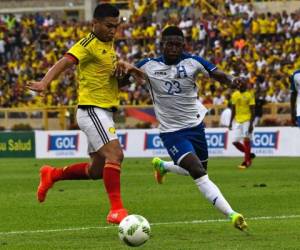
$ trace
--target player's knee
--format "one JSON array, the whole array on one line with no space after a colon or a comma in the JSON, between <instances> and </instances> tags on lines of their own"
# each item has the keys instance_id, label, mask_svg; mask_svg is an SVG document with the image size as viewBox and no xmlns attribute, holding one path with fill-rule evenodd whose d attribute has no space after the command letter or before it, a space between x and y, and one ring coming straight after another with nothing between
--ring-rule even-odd
<instances>
[{"instance_id":1,"label":"player's knee","mask_svg":"<svg viewBox=\"0 0 300 250\"><path fill-rule=\"evenodd\" d=\"M205 170L206 171L207 171L208 161L204 161L206 162L201 162L203 167Z\"/></svg>"},{"instance_id":2,"label":"player's knee","mask_svg":"<svg viewBox=\"0 0 300 250\"><path fill-rule=\"evenodd\" d=\"M94 168L90 167L88 170L89 177L94 180L97 180L102 179L103 173L103 168Z\"/></svg>"},{"instance_id":3,"label":"player's knee","mask_svg":"<svg viewBox=\"0 0 300 250\"><path fill-rule=\"evenodd\" d=\"M199 163L201 164L196 164L191 166L189 170L188 170L190 175L193 179L197 179L207 174L206 171L206 170L203 165L203 164Z\"/></svg>"},{"instance_id":4,"label":"player's knee","mask_svg":"<svg viewBox=\"0 0 300 250\"><path fill-rule=\"evenodd\" d=\"M111 162L121 164L124 158L124 155L122 150L115 150L113 153L106 155L106 162Z\"/></svg>"},{"instance_id":5,"label":"player's knee","mask_svg":"<svg viewBox=\"0 0 300 250\"><path fill-rule=\"evenodd\" d=\"M106 146L106 147L101 150L101 154L104 156L105 160L105 162L111 162L121 164L124 158L124 156L122 148L117 144L111 143L111 144Z\"/></svg>"}]
</instances>

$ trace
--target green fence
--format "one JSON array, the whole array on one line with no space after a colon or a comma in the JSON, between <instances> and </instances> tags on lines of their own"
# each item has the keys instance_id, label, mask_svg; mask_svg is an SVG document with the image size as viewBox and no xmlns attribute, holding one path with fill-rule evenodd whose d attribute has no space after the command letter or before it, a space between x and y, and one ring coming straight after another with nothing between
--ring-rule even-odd
<instances>
[{"instance_id":1,"label":"green fence","mask_svg":"<svg viewBox=\"0 0 300 250\"><path fill-rule=\"evenodd\" d=\"M35 157L35 137L34 132L0 132L0 158L5 157Z\"/></svg>"}]
</instances>

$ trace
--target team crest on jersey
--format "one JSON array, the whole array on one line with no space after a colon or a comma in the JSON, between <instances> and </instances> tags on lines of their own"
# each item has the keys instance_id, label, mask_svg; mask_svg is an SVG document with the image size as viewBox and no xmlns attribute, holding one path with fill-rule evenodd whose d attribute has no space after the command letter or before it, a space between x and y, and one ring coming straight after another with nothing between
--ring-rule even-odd
<instances>
[{"instance_id":1,"label":"team crest on jersey","mask_svg":"<svg viewBox=\"0 0 300 250\"><path fill-rule=\"evenodd\" d=\"M116 133L116 129L114 127L110 127L108 130L111 134L115 134Z\"/></svg>"}]
</instances>

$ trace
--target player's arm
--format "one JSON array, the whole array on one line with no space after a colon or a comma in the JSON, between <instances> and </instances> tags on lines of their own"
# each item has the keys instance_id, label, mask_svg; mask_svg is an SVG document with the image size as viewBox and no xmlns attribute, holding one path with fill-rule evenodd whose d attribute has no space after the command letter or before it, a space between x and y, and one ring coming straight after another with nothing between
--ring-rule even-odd
<instances>
[{"instance_id":1,"label":"player's arm","mask_svg":"<svg viewBox=\"0 0 300 250\"><path fill-rule=\"evenodd\" d=\"M51 82L52 81L58 77L62 72L76 64L80 63L79 62L87 59L90 52L89 51L89 47L88 47L81 42L85 39L83 39L79 41L74 45L73 45L65 55L51 67L41 81L33 82L29 82L27 85L28 88L34 91L40 92L44 91Z\"/></svg>"},{"instance_id":2,"label":"player's arm","mask_svg":"<svg viewBox=\"0 0 300 250\"><path fill-rule=\"evenodd\" d=\"M296 103L297 95L297 91L291 91L290 103L291 111L291 120L293 125L296 125Z\"/></svg>"},{"instance_id":3,"label":"player's arm","mask_svg":"<svg viewBox=\"0 0 300 250\"><path fill-rule=\"evenodd\" d=\"M295 81L300 81L300 74L296 73L298 74L293 74L290 78L290 88L291 94L290 98L291 116L292 124L296 126L297 125L296 118L296 103L298 92L295 83Z\"/></svg>"},{"instance_id":4,"label":"player's arm","mask_svg":"<svg viewBox=\"0 0 300 250\"><path fill-rule=\"evenodd\" d=\"M64 71L69 68L75 64L76 64L75 61L67 57L63 57L52 66L48 71L41 81L34 81L28 82L26 86L31 90L38 92L41 92L47 89L47 86L55 79Z\"/></svg>"},{"instance_id":5,"label":"player's arm","mask_svg":"<svg viewBox=\"0 0 300 250\"><path fill-rule=\"evenodd\" d=\"M128 85L132 83L132 81L131 77L139 84L144 84L146 81L147 77L145 73L140 69L131 64L128 63L123 61L119 61L117 64L115 72L115 76L117 77L118 81L119 87L122 87Z\"/></svg>"},{"instance_id":6,"label":"player's arm","mask_svg":"<svg viewBox=\"0 0 300 250\"><path fill-rule=\"evenodd\" d=\"M210 72L210 77L216 80L229 86L230 87L235 88L239 85L241 81L244 81L243 78L239 77L235 77L231 75L227 74L224 72L218 69L216 69Z\"/></svg>"},{"instance_id":7,"label":"player's arm","mask_svg":"<svg viewBox=\"0 0 300 250\"><path fill-rule=\"evenodd\" d=\"M250 105L251 118L250 119L249 131L247 131L251 134L253 131L253 125L255 117L255 105Z\"/></svg>"},{"instance_id":8,"label":"player's arm","mask_svg":"<svg viewBox=\"0 0 300 250\"><path fill-rule=\"evenodd\" d=\"M198 68L199 72L203 71L203 66L206 72L208 72L209 76L214 79L218 81L222 84L225 84L232 88L235 88L239 86L241 81L244 81L243 78L231 76L231 75L225 73L217 68L217 66L212 63L208 61L207 61L201 57L197 56L193 56L192 58L199 63L198 66L202 66Z\"/></svg>"},{"instance_id":9,"label":"player's arm","mask_svg":"<svg viewBox=\"0 0 300 250\"><path fill-rule=\"evenodd\" d=\"M232 128L232 124L236 114L236 108L234 104L231 105L231 112L232 110L231 115L229 126L228 128L231 130Z\"/></svg>"}]
</instances>

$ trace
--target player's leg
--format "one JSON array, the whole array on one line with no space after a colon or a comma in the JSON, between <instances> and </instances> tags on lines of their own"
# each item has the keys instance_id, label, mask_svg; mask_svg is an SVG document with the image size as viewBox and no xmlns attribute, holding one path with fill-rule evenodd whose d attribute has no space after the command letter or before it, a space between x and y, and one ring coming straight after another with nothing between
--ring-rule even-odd
<instances>
[{"instance_id":1,"label":"player's leg","mask_svg":"<svg viewBox=\"0 0 300 250\"><path fill-rule=\"evenodd\" d=\"M88 171L90 166L90 162L82 162L80 163L76 163L68 165L64 167L53 167L49 165L45 165L41 167L40 172L40 182L37 191L37 198L39 202L43 202L46 198L47 193L49 189L53 187L54 183L61 180L81 180L90 179L90 177Z\"/></svg>"},{"instance_id":2,"label":"player's leg","mask_svg":"<svg viewBox=\"0 0 300 250\"><path fill-rule=\"evenodd\" d=\"M85 122L79 127L84 127L84 130L88 136L88 139L99 156L105 160L104 166L102 171L103 181L110 203L110 211L107 217L107 221L111 223L119 223L123 218L127 216L127 211L123 207L120 189L120 180L121 164L124 158L123 151L119 142L114 126L113 117L113 113L103 109L94 107L87 108L87 110ZM99 170L95 166L95 175ZM91 121L92 124L86 125L87 121ZM92 167L90 171L94 171Z\"/></svg>"},{"instance_id":3,"label":"player's leg","mask_svg":"<svg viewBox=\"0 0 300 250\"><path fill-rule=\"evenodd\" d=\"M52 188L55 182L63 180L83 180L92 179L96 180L98 179L102 179L103 169L105 161L104 157L102 157L98 154L94 152L89 154L92 160L91 162L84 162L71 164L63 167L54 167L49 165L45 165L41 167L40 172L40 182L38 188L37 195L38 201L43 202L46 198L47 193L51 187Z\"/></svg>"},{"instance_id":4,"label":"player's leg","mask_svg":"<svg viewBox=\"0 0 300 250\"><path fill-rule=\"evenodd\" d=\"M242 124L242 135L241 135L243 138L245 151L244 152L244 161L240 168L245 168L250 167L252 163L252 159L255 158L255 154L251 153L251 134L249 134L249 130L250 122L248 121L243 123Z\"/></svg>"},{"instance_id":5,"label":"player's leg","mask_svg":"<svg viewBox=\"0 0 300 250\"><path fill-rule=\"evenodd\" d=\"M155 177L158 183L162 185L165 176L167 172L171 172L179 175L183 175L188 176L189 172L181 167L177 165L172 161L164 161L158 157L154 157L152 161L155 171ZM162 133L160 136L166 148L172 148L173 145L175 141L179 141L182 140L181 135L181 133ZM204 168L207 169L207 159L204 159L202 163ZM206 144L206 139L205 142ZM194 149L189 149L192 150Z\"/></svg>"},{"instance_id":6,"label":"player's leg","mask_svg":"<svg viewBox=\"0 0 300 250\"><path fill-rule=\"evenodd\" d=\"M88 138L88 151L92 159L92 163L86 162L76 163L72 164L62 167L53 167L49 165L45 165L41 167L40 172L40 181L37 192L37 197L40 202L43 202L46 198L47 193L49 189L53 187L54 183L61 180L76 180L97 179L101 178L100 173L98 176L96 168L100 170L103 166L104 159L102 159L96 155L95 150L94 144L98 146L99 143L102 144L102 141L100 142L94 140L95 136L97 132L95 128L93 130L93 123L86 110L78 109L77 112L77 121L79 125Z\"/></svg>"},{"instance_id":7,"label":"player's leg","mask_svg":"<svg viewBox=\"0 0 300 250\"><path fill-rule=\"evenodd\" d=\"M110 203L111 208L107 218L107 221L111 223L118 223L127 215L127 211L123 207L120 192L120 175L121 165L124 155L114 127L113 117L113 113L103 109L94 107L89 107L85 110L79 109L77 116L78 126L84 131L87 136L90 145L89 150L91 152L97 152L98 157L93 161L94 165L90 169L91 175L97 177L98 173L102 176L105 187ZM101 161L102 165L98 167L97 162Z\"/></svg>"},{"instance_id":8,"label":"player's leg","mask_svg":"<svg viewBox=\"0 0 300 250\"><path fill-rule=\"evenodd\" d=\"M169 172L175 173L175 174L188 176L189 175L188 171L187 171L174 163L173 161L165 161L159 158L160 157L156 157L152 159L152 164L154 168L154 173L156 181L160 184L162 184L164 181L165 175Z\"/></svg>"},{"instance_id":9,"label":"player's leg","mask_svg":"<svg viewBox=\"0 0 300 250\"><path fill-rule=\"evenodd\" d=\"M245 148L243 143L239 142L242 140L242 124L238 123L235 122L233 126L233 129L234 135L232 144L236 147L239 151L244 153L245 152Z\"/></svg>"},{"instance_id":10,"label":"player's leg","mask_svg":"<svg viewBox=\"0 0 300 250\"><path fill-rule=\"evenodd\" d=\"M152 164L154 168L154 175L157 182L157 183L161 184L164 182L165 176L168 172L172 172L176 174L183 175L189 175L188 171L187 171L181 167L175 164L174 161L164 161L157 157L156 157L152 159ZM176 151L177 149L173 147L176 143L180 142L179 148L184 148L185 143L187 143L182 140L180 132L171 132L169 133L162 133L161 132L160 137L165 147L168 151L169 155L175 150Z\"/></svg>"},{"instance_id":11,"label":"player's leg","mask_svg":"<svg viewBox=\"0 0 300 250\"><path fill-rule=\"evenodd\" d=\"M191 176L194 180L198 188L209 201L224 214L227 216L233 212L232 208L230 206L223 196L220 191L217 187L208 177L207 171L208 157L208 150L207 141L206 141L204 124L201 124L195 128L187 133L186 132L185 138L189 140L194 151L189 153L182 157L178 159L178 164L189 172Z\"/></svg>"},{"instance_id":12,"label":"player's leg","mask_svg":"<svg viewBox=\"0 0 300 250\"><path fill-rule=\"evenodd\" d=\"M233 133L234 131L233 138L233 143L232 143L239 151L244 153L244 159L243 161L238 167L242 169L246 168L250 163L251 165L251 159L255 158L257 156L253 153L251 153L251 143L247 138L245 141L245 137L248 137L249 122L243 123L237 123L235 122L233 126ZM241 142L242 140L243 142L243 143ZM250 160L250 161L248 160L249 158ZM250 148L250 153L249 151Z\"/></svg>"},{"instance_id":13,"label":"player's leg","mask_svg":"<svg viewBox=\"0 0 300 250\"><path fill-rule=\"evenodd\" d=\"M116 223L116 224L120 223L122 219L128 215L126 209L124 209L121 197L120 182L121 163L122 163L124 157L122 149L118 139L116 139L109 142L99 149L99 154L103 155L105 159L105 163L103 171L103 179L106 190L110 203L110 211L107 217L107 221L110 223Z\"/></svg>"},{"instance_id":14,"label":"player's leg","mask_svg":"<svg viewBox=\"0 0 300 250\"><path fill-rule=\"evenodd\" d=\"M103 178L103 171L105 164L105 160L104 156L103 156L96 152L92 153L90 153L90 158L91 156L92 161L88 169L88 174L90 178L94 180L101 179Z\"/></svg>"},{"instance_id":15,"label":"player's leg","mask_svg":"<svg viewBox=\"0 0 300 250\"><path fill-rule=\"evenodd\" d=\"M300 116L297 116L296 119L298 127L300 127Z\"/></svg>"},{"instance_id":16,"label":"player's leg","mask_svg":"<svg viewBox=\"0 0 300 250\"><path fill-rule=\"evenodd\" d=\"M243 216L235 212L224 197L219 189L209 178L207 173L208 153L207 141L206 140L204 126L200 124L200 125L193 130L186 134L186 138L190 141L192 145L195 150L195 153L192 152L183 157L178 164L184 168L188 170L191 176L194 180L200 192L221 212L232 220L235 226L239 229L243 230L248 226L244 220Z\"/></svg>"},{"instance_id":17,"label":"player's leg","mask_svg":"<svg viewBox=\"0 0 300 250\"><path fill-rule=\"evenodd\" d=\"M218 210L231 220L235 227L241 230L246 230L247 226L243 216L232 209L230 205L224 197L219 189L209 178L201 162L197 156L192 153L190 153L184 157L179 164L179 165L188 170L195 183L199 190L209 202L213 204Z\"/></svg>"}]
</instances>

